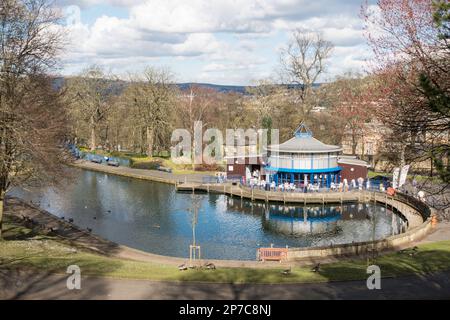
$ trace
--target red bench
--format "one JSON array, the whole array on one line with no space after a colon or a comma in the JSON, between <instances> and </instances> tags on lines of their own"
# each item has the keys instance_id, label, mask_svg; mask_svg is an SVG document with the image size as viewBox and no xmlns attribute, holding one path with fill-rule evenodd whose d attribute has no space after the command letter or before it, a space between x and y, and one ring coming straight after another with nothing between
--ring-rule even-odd
<instances>
[{"instance_id":1,"label":"red bench","mask_svg":"<svg viewBox=\"0 0 450 320\"><path fill-rule=\"evenodd\" d=\"M287 259L288 249L286 248L259 248L258 251L258 260L267 261L281 261L285 259Z\"/></svg>"}]
</instances>

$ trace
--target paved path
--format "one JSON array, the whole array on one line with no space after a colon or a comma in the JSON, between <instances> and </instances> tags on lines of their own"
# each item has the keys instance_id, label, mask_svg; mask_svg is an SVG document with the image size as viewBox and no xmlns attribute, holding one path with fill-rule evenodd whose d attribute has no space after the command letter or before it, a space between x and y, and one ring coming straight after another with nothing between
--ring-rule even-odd
<instances>
[{"instance_id":1,"label":"paved path","mask_svg":"<svg viewBox=\"0 0 450 320\"><path fill-rule=\"evenodd\" d=\"M118 167L108 166L104 164L99 164L91 162L84 160L77 160L73 165L80 168L113 174L146 180L162 182L173 184L177 182L189 182L202 183L205 177L211 177L212 175L208 173L178 174L170 173L156 170L138 169L131 168L123 166Z\"/></svg>"},{"instance_id":2,"label":"paved path","mask_svg":"<svg viewBox=\"0 0 450 320\"><path fill-rule=\"evenodd\" d=\"M206 299L450 299L450 271L438 273L424 277L418 276L413 276L401 278L391 278L381 279L381 290L368 290L365 281L353 281L305 284L259 285L183 283L171 282L161 282L141 280L125 280L91 277L83 277L81 281L81 290L67 290L66 285L67 275L41 274L33 274L22 271L0 271L0 299L197 299L201 300Z\"/></svg>"},{"instance_id":3,"label":"paved path","mask_svg":"<svg viewBox=\"0 0 450 320\"><path fill-rule=\"evenodd\" d=\"M450 240L450 222L448 221L442 221L438 223L437 223L435 227L431 229L430 233L423 239L418 242L419 243L425 243L441 241Z\"/></svg>"}]
</instances>

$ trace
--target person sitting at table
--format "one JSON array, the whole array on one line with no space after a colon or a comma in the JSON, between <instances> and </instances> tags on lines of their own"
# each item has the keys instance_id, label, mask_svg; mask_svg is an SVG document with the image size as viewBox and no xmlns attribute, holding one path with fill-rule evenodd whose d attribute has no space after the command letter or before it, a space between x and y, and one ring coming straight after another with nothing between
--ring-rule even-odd
<instances>
[{"instance_id":1,"label":"person sitting at table","mask_svg":"<svg viewBox=\"0 0 450 320\"><path fill-rule=\"evenodd\" d=\"M276 185L274 181L272 181L270 185L270 189L275 191L276 189Z\"/></svg>"},{"instance_id":2,"label":"person sitting at table","mask_svg":"<svg viewBox=\"0 0 450 320\"><path fill-rule=\"evenodd\" d=\"M265 189L266 185L266 181L264 179L260 181L260 187L263 189Z\"/></svg>"}]
</instances>

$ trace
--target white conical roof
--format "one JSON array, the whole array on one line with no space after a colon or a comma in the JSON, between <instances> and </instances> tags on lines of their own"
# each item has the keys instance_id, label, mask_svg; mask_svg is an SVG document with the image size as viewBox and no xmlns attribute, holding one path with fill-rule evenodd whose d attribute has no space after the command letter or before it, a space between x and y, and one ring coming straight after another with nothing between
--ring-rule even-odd
<instances>
[{"instance_id":1,"label":"white conical roof","mask_svg":"<svg viewBox=\"0 0 450 320\"><path fill-rule=\"evenodd\" d=\"M342 150L342 148L338 146L325 144L320 141L316 139L312 136L312 133L303 122L296 131L294 137L281 144L276 144L268 146L267 150L272 151L284 152L295 153L317 153L338 152Z\"/></svg>"}]
</instances>

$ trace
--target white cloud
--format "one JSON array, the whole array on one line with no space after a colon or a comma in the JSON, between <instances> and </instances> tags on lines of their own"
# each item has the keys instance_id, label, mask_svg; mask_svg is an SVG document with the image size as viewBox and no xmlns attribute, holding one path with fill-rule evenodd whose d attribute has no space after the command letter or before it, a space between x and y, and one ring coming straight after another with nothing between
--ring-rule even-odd
<instances>
[{"instance_id":1,"label":"white cloud","mask_svg":"<svg viewBox=\"0 0 450 320\"><path fill-rule=\"evenodd\" d=\"M174 63L179 70L181 78L227 83L233 82L242 84L270 74L278 61L277 57L279 48L285 44L291 31L296 28L300 28L322 32L325 38L333 42L336 47L329 69L329 76L347 69L363 68L362 57L366 57L361 22L358 16L360 0L353 0L344 2L328 0L252 0L248 1L228 0L93 0L58 0L59 5L78 5L83 9L101 5L121 7L129 14L118 18L106 10L102 16L98 16L92 24L86 25L79 22L66 27L73 44L68 49L64 58L66 72L73 72L88 64L97 63L102 64L122 73L141 64L167 62ZM192 65L188 66L181 65L181 60ZM197 69L192 68L195 63ZM190 73L186 74L188 68Z\"/></svg>"}]
</instances>

